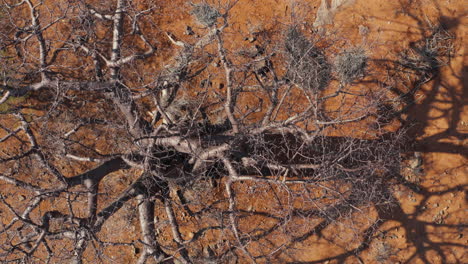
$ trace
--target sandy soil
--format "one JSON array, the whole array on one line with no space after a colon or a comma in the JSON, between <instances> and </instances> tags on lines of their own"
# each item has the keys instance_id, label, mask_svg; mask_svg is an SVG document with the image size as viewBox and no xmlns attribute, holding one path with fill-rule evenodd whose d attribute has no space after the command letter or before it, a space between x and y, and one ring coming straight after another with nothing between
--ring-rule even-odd
<instances>
[{"instance_id":1,"label":"sandy soil","mask_svg":"<svg viewBox=\"0 0 468 264\"><path fill-rule=\"evenodd\" d=\"M286 245L288 249L277 255L278 263L402 263L468 263L468 255L465 250L468 245L467 219L468 149L468 125L466 49L466 31L463 26L467 21L464 0L423 0L419 1L403 0L356 0L328 11L328 24L322 26L325 33L348 45L362 46L376 60L390 57L421 37L421 28L430 21L440 21L456 36L455 51L449 65L442 68L438 77L424 86L415 96L416 102L408 112L407 119L411 125L410 136L414 141L413 151L406 154L410 157L402 167L402 183L389 191L398 202L394 207L369 209L353 223L337 225L317 225L311 230L289 230L292 238L296 233L302 235ZM231 48L238 48L238 42L247 47L252 44L243 39L250 34L271 29L278 25L291 23L297 20L304 21L304 29L311 29L321 5L320 0L309 0L294 9L297 17L291 17L291 0L240 0L231 12L231 31L243 33L235 35ZM179 10L189 10L188 2L181 0L171 0L161 5L160 32L155 33L164 39L163 31L172 32L185 41L190 38L182 33L188 24L197 32L199 26L193 21L188 13ZM117 214L111 226L105 226L102 236L110 240L116 238L115 229L127 225L127 239L138 240L139 228L136 221L125 221L129 216ZM259 199L253 199L248 195L249 185L235 185L236 191L246 194L239 208L248 211L266 211L275 208L275 204L266 204L259 201L274 200L267 192ZM118 247L107 252L109 263L132 263L138 258L138 252L131 252L128 247ZM275 224L261 217L251 216L241 220L240 225L245 232L253 233ZM193 231L200 227L209 226L209 222L202 223L189 215L180 215L182 232L188 237L193 236ZM159 56L148 63L148 67L158 68L162 61L170 60L175 48L167 41L161 40ZM377 231L366 237L365 241L355 241L346 231L365 232L370 226L377 227ZM286 241L281 232L268 234L273 249ZM201 239L202 243L213 245L223 238L213 231ZM122 181L123 186L130 180L123 175L116 174L112 181ZM264 244L253 244L248 248L254 252L262 252ZM213 191L208 198L214 200L223 196L222 191ZM170 234L169 230L163 229L161 235ZM328 1L331 8L335 1Z\"/></svg>"},{"instance_id":2,"label":"sandy soil","mask_svg":"<svg viewBox=\"0 0 468 264\"><path fill-rule=\"evenodd\" d=\"M348 44L364 47L374 59L386 58L408 46L410 42L421 38L421 28L429 22L441 21L456 38L455 45L456 51L449 65L442 68L439 77L424 86L416 96L416 103L407 114L412 126L410 133L414 141L415 158L409 160L401 170L406 183L395 187L392 192L399 203L395 206L387 210L368 211L369 216L380 218L378 231L373 234L365 244L351 243L339 231L347 228L331 225L326 227L317 235L302 238L284 253L278 256L278 263L293 261L298 263L468 263L468 256L464 249L468 244L466 225L466 187L468 183L467 148L468 117L465 54L466 33L462 25L467 23L463 1L418 1L357 0L328 12L335 15L330 25L323 25L327 32L337 38L347 38ZM253 29L273 27L277 23L287 23L300 18L304 19L304 28L309 28L314 21L321 1L311 1L297 8L297 18L285 16L291 9L290 1L270 0L257 1L245 0L238 3L232 11L233 26L236 30L246 32ZM193 23L184 16L182 21L168 24L167 28L176 32L180 25ZM259 208L255 201L248 204L249 198L243 202L245 208ZM411 162L421 163L416 173ZM254 219L248 219L250 224L257 221ZM280 245L281 237L275 237Z\"/></svg>"}]
</instances>

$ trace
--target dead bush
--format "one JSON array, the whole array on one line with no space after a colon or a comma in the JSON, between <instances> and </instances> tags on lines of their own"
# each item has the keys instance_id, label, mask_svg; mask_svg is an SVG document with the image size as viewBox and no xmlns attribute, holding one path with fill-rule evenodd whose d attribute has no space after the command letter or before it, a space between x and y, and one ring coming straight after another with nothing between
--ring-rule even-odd
<instances>
[{"instance_id":1,"label":"dead bush","mask_svg":"<svg viewBox=\"0 0 468 264\"><path fill-rule=\"evenodd\" d=\"M432 26L429 32L429 36L425 37L419 41L410 43L410 48L404 51L399 54L399 64L405 68L414 71L419 74L430 74L446 64L453 51L453 42L454 36L447 31L443 26L439 25L437 26Z\"/></svg>"},{"instance_id":2,"label":"dead bush","mask_svg":"<svg viewBox=\"0 0 468 264\"><path fill-rule=\"evenodd\" d=\"M367 62L368 58L363 49L359 48L349 50L345 51L337 56L334 62L334 66L339 80L343 83L350 83L364 75L366 70Z\"/></svg>"},{"instance_id":3,"label":"dead bush","mask_svg":"<svg viewBox=\"0 0 468 264\"><path fill-rule=\"evenodd\" d=\"M289 27L285 35L285 49L289 68L287 74L288 79L294 83L306 89L321 90L327 86L331 78L331 68L322 50L321 50L312 42L299 30L295 27Z\"/></svg>"},{"instance_id":4,"label":"dead bush","mask_svg":"<svg viewBox=\"0 0 468 264\"><path fill-rule=\"evenodd\" d=\"M217 20L221 15L219 11L215 8L205 3L200 3L202 4L195 4L192 9L191 14L196 18L198 22L205 26L210 27L216 24Z\"/></svg>"}]
</instances>

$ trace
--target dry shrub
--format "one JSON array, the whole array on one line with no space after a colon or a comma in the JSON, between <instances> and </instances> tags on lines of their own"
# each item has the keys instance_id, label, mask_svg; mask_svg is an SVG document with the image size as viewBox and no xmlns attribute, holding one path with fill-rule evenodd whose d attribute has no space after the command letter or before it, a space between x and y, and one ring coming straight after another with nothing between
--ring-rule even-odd
<instances>
[{"instance_id":1,"label":"dry shrub","mask_svg":"<svg viewBox=\"0 0 468 264\"><path fill-rule=\"evenodd\" d=\"M285 35L285 46L287 59L289 68L288 67L287 77L293 82L303 88L310 89L315 91L324 89L328 84L331 78L331 68L323 51L320 49L299 30L295 27L289 27Z\"/></svg>"},{"instance_id":2,"label":"dry shrub","mask_svg":"<svg viewBox=\"0 0 468 264\"><path fill-rule=\"evenodd\" d=\"M345 51L337 56L334 62L335 70L337 74L340 81L345 84L350 83L364 75L366 70L368 58L363 49L359 48L349 50Z\"/></svg>"},{"instance_id":3,"label":"dry shrub","mask_svg":"<svg viewBox=\"0 0 468 264\"><path fill-rule=\"evenodd\" d=\"M191 14L196 18L198 22L205 26L210 27L216 24L217 20L221 15L219 11L215 8L205 3L200 3L202 4L194 4Z\"/></svg>"},{"instance_id":4,"label":"dry shrub","mask_svg":"<svg viewBox=\"0 0 468 264\"><path fill-rule=\"evenodd\" d=\"M429 35L418 41L410 43L410 49L405 50L399 54L399 59L398 63L406 69L414 71L418 74L432 74L439 68L447 64L447 58L450 58L454 48L453 43L454 36L447 31L441 24L430 28Z\"/></svg>"},{"instance_id":5,"label":"dry shrub","mask_svg":"<svg viewBox=\"0 0 468 264\"><path fill-rule=\"evenodd\" d=\"M376 256L375 255L375 260L379 262L380 263L384 263L388 261L393 256L397 255L397 250L394 248L389 244L385 242L381 242L376 245L376 248L374 248Z\"/></svg>"}]
</instances>

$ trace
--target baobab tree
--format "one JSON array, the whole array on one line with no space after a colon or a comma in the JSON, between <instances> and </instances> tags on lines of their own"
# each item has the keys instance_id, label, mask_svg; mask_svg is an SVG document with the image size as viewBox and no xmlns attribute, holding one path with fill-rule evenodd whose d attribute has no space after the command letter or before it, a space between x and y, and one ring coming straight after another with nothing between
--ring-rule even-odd
<instances>
[{"instance_id":1,"label":"baobab tree","mask_svg":"<svg viewBox=\"0 0 468 264\"><path fill-rule=\"evenodd\" d=\"M353 226L352 218L366 218L371 207L393 204L385 188L399 171L403 133L381 118L380 105L390 102L386 88L355 85L367 74L368 57L363 49L353 48L339 52L335 59L330 58L331 43L316 32L306 32L297 24L252 33L240 49L234 48L237 34L230 23L230 11L235 5L191 4L189 8L197 26L189 26L186 37L158 28L158 6L150 1L108 1L98 4L86 1L5 1L2 12L2 59L0 165L1 197L0 258L2 262L108 262L119 249L124 256L134 249L138 263L267 262L277 259L295 259L290 250L299 242L331 225L345 225L353 241L361 239L362 226ZM159 55L168 47L176 54L168 59Z\"/></svg>"}]
</instances>

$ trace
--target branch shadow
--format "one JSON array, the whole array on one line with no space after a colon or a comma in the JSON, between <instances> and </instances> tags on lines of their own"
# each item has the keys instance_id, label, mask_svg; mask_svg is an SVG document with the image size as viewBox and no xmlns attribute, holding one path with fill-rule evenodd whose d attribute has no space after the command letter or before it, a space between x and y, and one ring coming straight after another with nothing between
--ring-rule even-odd
<instances>
[{"instance_id":1,"label":"branch shadow","mask_svg":"<svg viewBox=\"0 0 468 264\"><path fill-rule=\"evenodd\" d=\"M467 76L468 66L463 66L461 70L456 70L451 62L453 53L446 57L448 65L435 67L430 75L423 78L412 80L411 87L417 87L417 90L409 92L398 87L383 84L398 96L402 96L408 106L400 111L382 105L383 110L390 113L388 122L394 119L399 120L407 130L407 135L412 141L408 152L413 153L418 152L424 155L436 153L443 155L458 154L462 160L468 158L468 151L464 143L468 138L467 128L464 120L463 109L467 106L468 90ZM404 201L397 200L391 185L381 191L389 194L396 203L391 207L375 205L378 216L376 221L363 232L362 242L352 250L330 257L324 258L314 261L293 261L288 263L302 264L311 263L350 263L357 258L359 263L364 263L359 255L370 248L371 244L376 240L376 232L388 222L397 222L406 235L405 242L408 247L415 247L414 253L399 259L400 263L412 263L419 261L426 264L435 263L463 263L463 252L460 258L456 256L448 248L465 252L467 248L465 241L460 240L437 237L440 232L437 228L447 229L451 232L460 234L458 238L463 237L463 231L468 225L462 221L449 224L438 220L424 221L424 214L430 201L447 194L462 193L466 202L467 184L457 183L445 185L441 184L423 185L417 182L407 180L403 175L395 175L394 179L398 185L402 186L420 197L411 214L404 210ZM465 14L455 17L445 16L437 1L432 1L437 10L437 21L443 29L453 34L461 25L461 19ZM420 1L410 1L414 4L406 6L400 1L404 14L411 18L417 25L418 29L424 30L431 27L430 22L424 14L418 14L414 5L421 4ZM434 170L438 164L424 164L425 171ZM454 171L464 169L467 165L453 166L446 170ZM382 63L396 65L398 61L381 60ZM324 221L315 227L319 230L324 230ZM365 82L382 85L377 79ZM425 34L421 31L421 41L425 41ZM438 127L439 123L446 124L446 127ZM306 235L314 236L315 232L310 232ZM393 230L398 227L394 227L386 231ZM443 176L438 174L435 178ZM424 98L419 101L419 96ZM450 82L447 78L453 78Z\"/></svg>"}]
</instances>

